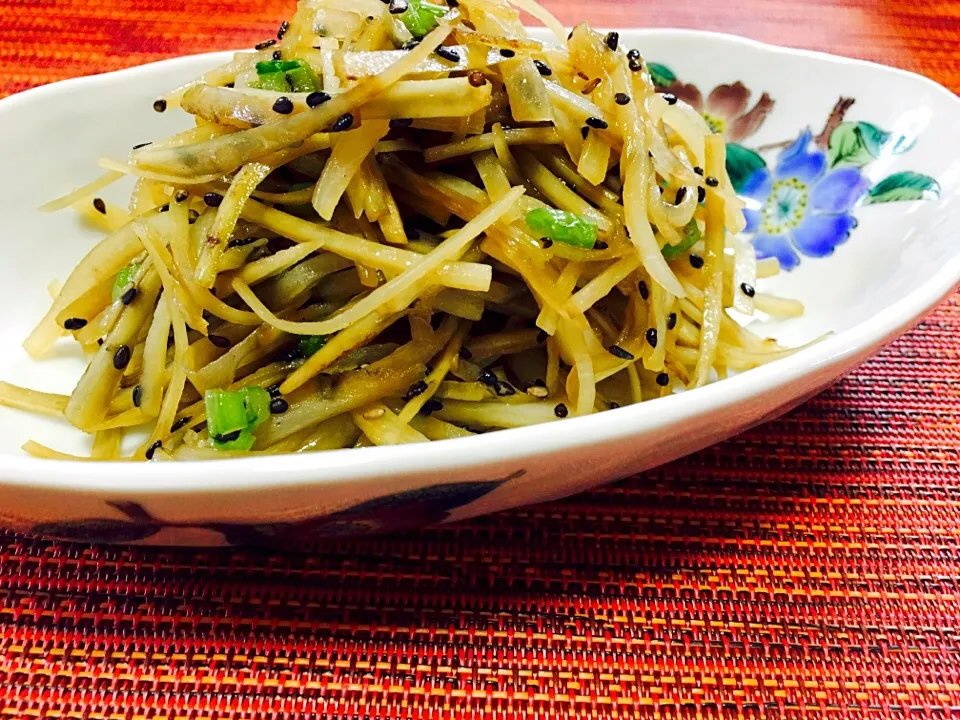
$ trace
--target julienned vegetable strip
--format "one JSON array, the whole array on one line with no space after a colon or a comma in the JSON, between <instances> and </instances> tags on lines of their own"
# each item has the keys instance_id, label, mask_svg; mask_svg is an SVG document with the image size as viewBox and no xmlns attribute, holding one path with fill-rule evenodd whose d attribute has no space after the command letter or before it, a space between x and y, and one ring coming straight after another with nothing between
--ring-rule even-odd
<instances>
[{"instance_id":1,"label":"julienned vegetable strip","mask_svg":"<svg viewBox=\"0 0 960 720\"><path fill-rule=\"evenodd\" d=\"M43 209L72 208L107 234L61 285L52 282L53 306L24 344L38 358L57 341L77 342L91 359L69 397L0 383L0 405L54 417L95 436L89 459L28 442L23 449L39 458L62 460L198 460L468 438L477 433L588 414L655 398L782 357L792 352L739 327L725 309L790 318L803 310L798 302L771 296L756 285L780 270L735 235L743 226L741 207L726 173L723 142L692 108L657 93L638 50L580 23L570 35L533 0L397 0L361 17L347 0L301 0L279 43L237 57L156 103L154 109L189 113L192 129L136 147L125 160L100 159L108 173ZM528 38L516 7L539 17L558 35L558 47ZM126 174L137 179L127 210L97 193ZM129 455L129 434L143 427L148 437Z\"/></svg>"},{"instance_id":2,"label":"julienned vegetable strip","mask_svg":"<svg viewBox=\"0 0 960 720\"><path fill-rule=\"evenodd\" d=\"M703 268L705 296L699 354L693 383L695 387L704 386L708 381L716 357L720 334L721 317L723 313L723 257L725 242L724 200L719 194L708 190L706 200L707 216L706 220L705 263ZM706 172L708 177L717 177L724 172L726 159L725 145L721 136L715 135L706 138Z\"/></svg>"}]
</instances>

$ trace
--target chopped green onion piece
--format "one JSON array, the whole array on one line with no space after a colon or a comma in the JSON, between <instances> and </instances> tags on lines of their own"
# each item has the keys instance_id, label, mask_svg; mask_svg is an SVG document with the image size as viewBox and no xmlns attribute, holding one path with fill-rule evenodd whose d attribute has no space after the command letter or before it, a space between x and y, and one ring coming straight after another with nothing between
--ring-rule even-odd
<instances>
[{"instance_id":1,"label":"chopped green onion piece","mask_svg":"<svg viewBox=\"0 0 960 720\"><path fill-rule=\"evenodd\" d=\"M208 390L205 394L208 433L214 447L221 450L249 450L256 439L252 432L270 416L270 397L267 391L259 387L249 387L237 391L221 390Z\"/></svg>"},{"instance_id":2,"label":"chopped green onion piece","mask_svg":"<svg viewBox=\"0 0 960 720\"><path fill-rule=\"evenodd\" d=\"M297 348L300 355L305 358L309 358L327 344L327 336L303 336L298 342Z\"/></svg>"},{"instance_id":3,"label":"chopped green onion piece","mask_svg":"<svg viewBox=\"0 0 960 720\"><path fill-rule=\"evenodd\" d=\"M319 87L317 78L310 66L301 60L293 60L291 61L280 61L258 62L256 66L258 77L250 85L258 89L278 92L287 92L308 93L315 92Z\"/></svg>"},{"instance_id":4,"label":"chopped green onion piece","mask_svg":"<svg viewBox=\"0 0 960 720\"><path fill-rule=\"evenodd\" d=\"M676 245L666 244L662 249L662 255L668 261L677 259L692 248L701 238L701 232L697 224L696 220L691 220L684 228L684 237L680 243Z\"/></svg>"},{"instance_id":5,"label":"chopped green onion piece","mask_svg":"<svg viewBox=\"0 0 960 720\"><path fill-rule=\"evenodd\" d=\"M416 39L421 39L436 27L438 19L447 13L450 8L421 0L408 0L408 8L399 18Z\"/></svg>"},{"instance_id":6,"label":"chopped green onion piece","mask_svg":"<svg viewBox=\"0 0 960 720\"><path fill-rule=\"evenodd\" d=\"M289 61L269 61L256 63L256 71L258 75L263 75L273 73L290 71L304 66L301 60L291 60Z\"/></svg>"},{"instance_id":7,"label":"chopped green onion piece","mask_svg":"<svg viewBox=\"0 0 960 720\"><path fill-rule=\"evenodd\" d=\"M133 282L141 267L140 263L131 263L120 270L115 277L111 293L113 301L117 300L123 295L125 291Z\"/></svg>"},{"instance_id":8,"label":"chopped green onion piece","mask_svg":"<svg viewBox=\"0 0 960 720\"><path fill-rule=\"evenodd\" d=\"M526 224L541 237L546 237L554 241L586 249L593 249L597 239L597 228L592 222L583 217L567 211L549 208L536 208L528 213L526 217Z\"/></svg>"}]
</instances>

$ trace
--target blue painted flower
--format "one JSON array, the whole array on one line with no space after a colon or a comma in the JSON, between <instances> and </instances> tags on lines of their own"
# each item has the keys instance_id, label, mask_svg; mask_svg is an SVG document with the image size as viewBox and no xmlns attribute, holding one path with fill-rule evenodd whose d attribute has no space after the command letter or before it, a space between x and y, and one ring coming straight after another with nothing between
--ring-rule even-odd
<instances>
[{"instance_id":1,"label":"blue painted flower","mask_svg":"<svg viewBox=\"0 0 960 720\"><path fill-rule=\"evenodd\" d=\"M744 212L747 223L746 232L755 233L753 242L759 258L776 257L784 269L792 269L800 262L799 254L811 257L824 257L830 255L838 245L845 241L858 222L849 211L865 196L870 187L869 181L862 176L859 168L851 167L829 170L826 154L815 147L811 152L812 133L808 130L779 155L774 170L764 167L756 170L739 193L749 202Z\"/></svg>"}]
</instances>

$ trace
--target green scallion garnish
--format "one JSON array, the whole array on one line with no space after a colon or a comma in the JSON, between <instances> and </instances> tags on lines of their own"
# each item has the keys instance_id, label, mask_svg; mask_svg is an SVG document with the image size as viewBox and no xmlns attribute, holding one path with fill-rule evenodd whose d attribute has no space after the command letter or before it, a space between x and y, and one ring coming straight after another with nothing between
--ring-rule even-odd
<instances>
[{"instance_id":1,"label":"green scallion garnish","mask_svg":"<svg viewBox=\"0 0 960 720\"><path fill-rule=\"evenodd\" d=\"M399 18L416 39L421 39L436 27L438 19L447 13L449 8L422 0L407 0L408 8Z\"/></svg>"},{"instance_id":2,"label":"green scallion garnish","mask_svg":"<svg viewBox=\"0 0 960 720\"><path fill-rule=\"evenodd\" d=\"M691 220L684 228L684 235L682 241L676 245L665 245L662 249L662 255L668 261L677 259L692 248L695 244L701 240L701 232L697 224L696 220Z\"/></svg>"},{"instance_id":3,"label":"green scallion garnish","mask_svg":"<svg viewBox=\"0 0 960 720\"><path fill-rule=\"evenodd\" d=\"M558 242L585 249L593 249L597 239L597 228L590 220L567 211L549 208L536 208L528 213L526 217L526 224L540 237L546 237L553 241Z\"/></svg>"},{"instance_id":4,"label":"green scallion garnish","mask_svg":"<svg viewBox=\"0 0 960 720\"><path fill-rule=\"evenodd\" d=\"M251 449L255 441L254 430L270 416L270 394L261 387L250 387L235 391L225 390L207 390L205 396L208 434L215 448L221 450L238 450L247 451Z\"/></svg>"},{"instance_id":5,"label":"green scallion garnish","mask_svg":"<svg viewBox=\"0 0 960 720\"><path fill-rule=\"evenodd\" d=\"M138 263L131 263L121 269L115 277L111 292L112 300L115 301L121 297L133 282L139 272L141 265Z\"/></svg>"}]
</instances>

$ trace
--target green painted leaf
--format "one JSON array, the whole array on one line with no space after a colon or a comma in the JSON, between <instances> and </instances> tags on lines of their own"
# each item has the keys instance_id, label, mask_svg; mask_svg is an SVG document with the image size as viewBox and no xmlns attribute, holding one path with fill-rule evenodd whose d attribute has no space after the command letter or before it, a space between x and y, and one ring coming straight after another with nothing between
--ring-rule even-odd
<instances>
[{"instance_id":1,"label":"green painted leaf","mask_svg":"<svg viewBox=\"0 0 960 720\"><path fill-rule=\"evenodd\" d=\"M649 63L648 68L654 83L657 87L666 88L672 85L677 80L676 76L671 69L664 65L656 63Z\"/></svg>"},{"instance_id":2,"label":"green painted leaf","mask_svg":"<svg viewBox=\"0 0 960 720\"><path fill-rule=\"evenodd\" d=\"M734 143L727 143L727 149L726 168L735 191L740 192L755 172L760 169L766 167L766 163L760 155L750 149Z\"/></svg>"},{"instance_id":3,"label":"green painted leaf","mask_svg":"<svg viewBox=\"0 0 960 720\"><path fill-rule=\"evenodd\" d=\"M916 139L903 135L894 135L868 122L842 122L832 133L829 141L828 156L831 167L841 167L846 166L861 167L885 154L898 154L908 151L913 145Z\"/></svg>"},{"instance_id":4,"label":"green painted leaf","mask_svg":"<svg viewBox=\"0 0 960 720\"><path fill-rule=\"evenodd\" d=\"M870 190L866 199L866 204L874 204L935 198L940 196L941 188L938 182L932 177L917 173L907 171L893 174L880 182Z\"/></svg>"}]
</instances>

